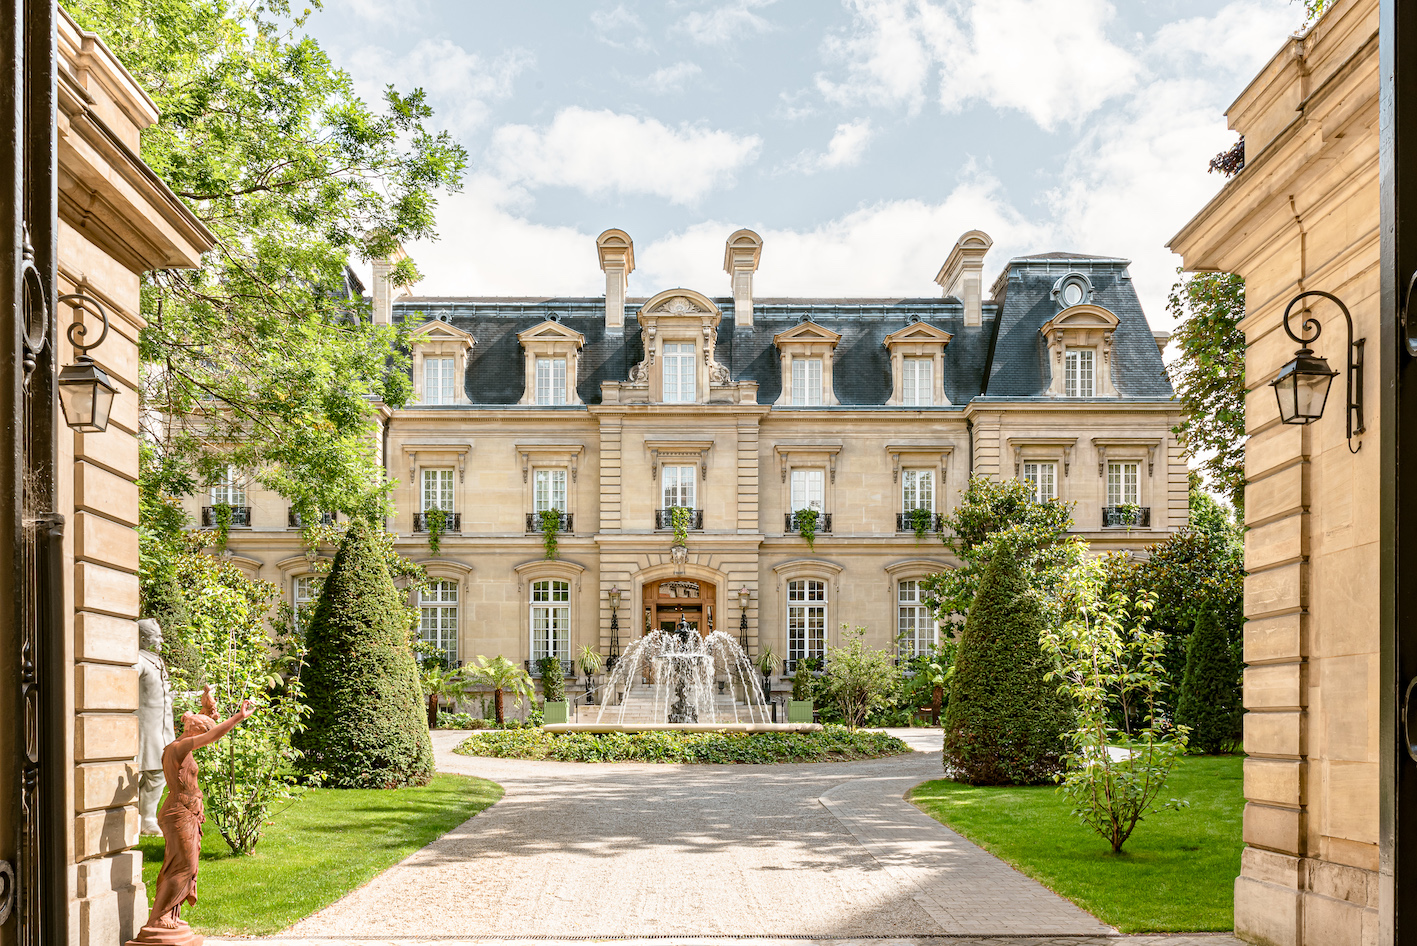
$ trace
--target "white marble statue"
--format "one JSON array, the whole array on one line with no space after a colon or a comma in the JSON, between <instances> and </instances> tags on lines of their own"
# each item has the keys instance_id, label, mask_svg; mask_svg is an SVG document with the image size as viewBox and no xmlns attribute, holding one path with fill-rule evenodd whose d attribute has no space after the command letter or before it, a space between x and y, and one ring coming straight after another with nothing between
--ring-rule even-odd
<instances>
[{"instance_id":1,"label":"white marble statue","mask_svg":"<svg viewBox=\"0 0 1417 946\"><path fill-rule=\"evenodd\" d=\"M165 784L163 765L163 749L175 740L173 713L173 700L167 667L161 656L162 630L156 619L147 618L139 621L140 648L138 664L139 672L139 804L141 820L140 832L145 835L162 835L157 819L157 809Z\"/></svg>"}]
</instances>

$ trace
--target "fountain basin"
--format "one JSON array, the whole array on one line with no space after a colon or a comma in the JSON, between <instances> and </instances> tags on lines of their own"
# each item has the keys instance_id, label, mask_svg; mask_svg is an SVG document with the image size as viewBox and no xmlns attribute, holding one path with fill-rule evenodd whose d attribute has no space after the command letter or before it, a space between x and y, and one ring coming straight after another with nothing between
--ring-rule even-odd
<instances>
[{"instance_id":1,"label":"fountain basin","mask_svg":"<svg viewBox=\"0 0 1417 946\"><path fill-rule=\"evenodd\" d=\"M618 733L667 732L708 733L820 732L823 728L821 724L811 723L723 723L576 723L543 725L542 730L552 734L573 733Z\"/></svg>"}]
</instances>

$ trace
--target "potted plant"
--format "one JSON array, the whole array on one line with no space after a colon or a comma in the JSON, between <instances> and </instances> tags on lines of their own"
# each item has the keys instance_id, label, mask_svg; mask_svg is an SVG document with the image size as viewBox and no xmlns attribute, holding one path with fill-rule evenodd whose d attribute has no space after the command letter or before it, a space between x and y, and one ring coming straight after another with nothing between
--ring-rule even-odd
<instances>
[{"instance_id":1,"label":"potted plant","mask_svg":"<svg viewBox=\"0 0 1417 946\"><path fill-rule=\"evenodd\" d=\"M592 685L592 677L603 667L603 660L597 651L586 644L581 649L577 658L577 663L582 673L585 677L585 685L586 701L588 705L594 704L594 695Z\"/></svg>"},{"instance_id":2,"label":"potted plant","mask_svg":"<svg viewBox=\"0 0 1417 946\"><path fill-rule=\"evenodd\" d=\"M772 650L770 646L765 645L760 652L755 662L757 668L762 676L762 691L765 702L771 702L771 676L777 665L778 657Z\"/></svg>"},{"instance_id":3,"label":"potted plant","mask_svg":"<svg viewBox=\"0 0 1417 946\"><path fill-rule=\"evenodd\" d=\"M812 690L813 680L808 658L798 658L792 680L792 698L788 703L788 723L809 722L813 721L814 708L812 698Z\"/></svg>"},{"instance_id":4,"label":"potted plant","mask_svg":"<svg viewBox=\"0 0 1417 946\"><path fill-rule=\"evenodd\" d=\"M917 544L921 542L929 530L934 518L933 510L923 507L916 507L908 513L908 521L916 537Z\"/></svg>"},{"instance_id":5,"label":"potted plant","mask_svg":"<svg viewBox=\"0 0 1417 946\"><path fill-rule=\"evenodd\" d=\"M819 515L819 511L811 506L796 511L794 515L800 536L805 540L809 548L814 550L814 544Z\"/></svg>"},{"instance_id":6,"label":"potted plant","mask_svg":"<svg viewBox=\"0 0 1417 946\"><path fill-rule=\"evenodd\" d=\"M565 698L564 673L561 661L558 657L548 655L539 659L536 664L541 673L543 698L544 723L568 723L568 705Z\"/></svg>"}]
</instances>

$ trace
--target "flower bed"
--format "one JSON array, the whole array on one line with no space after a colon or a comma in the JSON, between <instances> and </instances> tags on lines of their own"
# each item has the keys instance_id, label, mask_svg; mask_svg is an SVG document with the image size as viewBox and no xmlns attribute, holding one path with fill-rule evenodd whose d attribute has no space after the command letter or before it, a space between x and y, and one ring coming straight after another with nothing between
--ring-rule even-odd
<instances>
[{"instance_id":1,"label":"flower bed","mask_svg":"<svg viewBox=\"0 0 1417 946\"><path fill-rule=\"evenodd\" d=\"M882 733L829 725L820 732L800 733L686 733L677 732L613 733L575 733L555 734L536 729L490 732L469 737L454 751L466 755L571 762L634 762L712 764L760 764L847 761L910 753L910 747L895 737Z\"/></svg>"}]
</instances>

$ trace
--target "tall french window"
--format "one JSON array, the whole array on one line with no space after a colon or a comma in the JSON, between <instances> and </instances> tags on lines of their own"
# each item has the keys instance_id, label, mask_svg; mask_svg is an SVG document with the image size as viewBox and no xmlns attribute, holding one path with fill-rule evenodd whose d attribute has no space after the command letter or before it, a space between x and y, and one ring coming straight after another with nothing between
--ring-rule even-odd
<instances>
[{"instance_id":1,"label":"tall french window","mask_svg":"<svg viewBox=\"0 0 1417 946\"><path fill-rule=\"evenodd\" d=\"M450 580L434 580L420 594L420 639L443 654L449 667L458 667L458 619L459 605L458 582Z\"/></svg>"},{"instance_id":2,"label":"tall french window","mask_svg":"<svg viewBox=\"0 0 1417 946\"><path fill-rule=\"evenodd\" d=\"M791 474L791 511L795 512L799 510L810 508L820 511L824 508L824 471L817 469L805 469L803 470L793 470Z\"/></svg>"},{"instance_id":3,"label":"tall french window","mask_svg":"<svg viewBox=\"0 0 1417 946\"><path fill-rule=\"evenodd\" d=\"M1108 506L1138 505L1140 500L1139 493L1139 462L1108 462L1107 491L1107 502Z\"/></svg>"},{"instance_id":4,"label":"tall french window","mask_svg":"<svg viewBox=\"0 0 1417 946\"><path fill-rule=\"evenodd\" d=\"M676 507L695 509L697 466L670 466L666 465L661 469L663 508L668 509Z\"/></svg>"},{"instance_id":5,"label":"tall french window","mask_svg":"<svg viewBox=\"0 0 1417 946\"><path fill-rule=\"evenodd\" d=\"M421 470L422 478L422 510L441 509L447 512L454 512L453 483L453 469L428 469Z\"/></svg>"},{"instance_id":6,"label":"tall french window","mask_svg":"<svg viewBox=\"0 0 1417 946\"><path fill-rule=\"evenodd\" d=\"M902 511L907 513L918 508L922 508L934 512L934 481L935 471L931 469L908 469L902 471L901 477L902 487Z\"/></svg>"},{"instance_id":7,"label":"tall french window","mask_svg":"<svg viewBox=\"0 0 1417 946\"><path fill-rule=\"evenodd\" d=\"M936 644L937 627L930 609L925 605L919 580L904 580L898 583L898 652L900 656L911 657L929 652Z\"/></svg>"},{"instance_id":8,"label":"tall french window","mask_svg":"<svg viewBox=\"0 0 1417 946\"><path fill-rule=\"evenodd\" d=\"M1091 349L1070 349L1065 352L1065 397L1095 397L1095 352Z\"/></svg>"},{"instance_id":9,"label":"tall french window","mask_svg":"<svg viewBox=\"0 0 1417 946\"><path fill-rule=\"evenodd\" d=\"M318 599L323 582L323 578L316 576L296 577L293 581L292 603L293 607L293 620L298 632L313 613L314 606Z\"/></svg>"},{"instance_id":10,"label":"tall french window","mask_svg":"<svg viewBox=\"0 0 1417 946\"><path fill-rule=\"evenodd\" d=\"M536 382L535 389L537 405L563 405L567 403L567 362L565 358L537 358L535 362Z\"/></svg>"},{"instance_id":11,"label":"tall french window","mask_svg":"<svg viewBox=\"0 0 1417 946\"><path fill-rule=\"evenodd\" d=\"M424 394L423 403L431 405L454 404L454 359L450 357L425 357L424 362Z\"/></svg>"},{"instance_id":12,"label":"tall french window","mask_svg":"<svg viewBox=\"0 0 1417 946\"><path fill-rule=\"evenodd\" d=\"M242 507L246 505L246 491L238 473L234 467L228 466L223 472L221 476L210 488L211 506L226 504L235 507Z\"/></svg>"},{"instance_id":13,"label":"tall french window","mask_svg":"<svg viewBox=\"0 0 1417 946\"><path fill-rule=\"evenodd\" d=\"M696 381L695 344L691 343L666 343L663 347L663 395L665 403L693 403L696 399Z\"/></svg>"},{"instance_id":14,"label":"tall french window","mask_svg":"<svg viewBox=\"0 0 1417 946\"><path fill-rule=\"evenodd\" d=\"M795 664L796 660L822 657L825 653L827 610L827 585L825 581L808 579L788 581L788 659Z\"/></svg>"},{"instance_id":15,"label":"tall french window","mask_svg":"<svg viewBox=\"0 0 1417 946\"><path fill-rule=\"evenodd\" d=\"M537 513L548 510L566 512L566 469L539 469L534 472L534 508Z\"/></svg>"},{"instance_id":16,"label":"tall french window","mask_svg":"<svg viewBox=\"0 0 1417 946\"><path fill-rule=\"evenodd\" d=\"M565 660L569 658L570 643L569 639L570 625L569 582L558 580L542 580L531 583L531 649L533 662L549 655Z\"/></svg>"}]
</instances>

